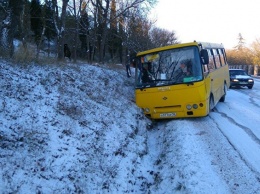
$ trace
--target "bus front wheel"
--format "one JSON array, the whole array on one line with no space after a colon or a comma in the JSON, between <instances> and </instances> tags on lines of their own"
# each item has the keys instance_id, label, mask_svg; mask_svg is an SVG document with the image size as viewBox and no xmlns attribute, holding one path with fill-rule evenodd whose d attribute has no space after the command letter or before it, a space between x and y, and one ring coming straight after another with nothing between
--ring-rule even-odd
<instances>
[{"instance_id":1,"label":"bus front wheel","mask_svg":"<svg viewBox=\"0 0 260 194\"><path fill-rule=\"evenodd\" d=\"M226 82L223 87L224 87L223 95L220 99L220 102L224 102L225 100L226 95L227 91L227 87Z\"/></svg>"},{"instance_id":2,"label":"bus front wheel","mask_svg":"<svg viewBox=\"0 0 260 194\"><path fill-rule=\"evenodd\" d=\"M213 110L214 106L214 100L213 95L210 95L209 106L209 111Z\"/></svg>"}]
</instances>

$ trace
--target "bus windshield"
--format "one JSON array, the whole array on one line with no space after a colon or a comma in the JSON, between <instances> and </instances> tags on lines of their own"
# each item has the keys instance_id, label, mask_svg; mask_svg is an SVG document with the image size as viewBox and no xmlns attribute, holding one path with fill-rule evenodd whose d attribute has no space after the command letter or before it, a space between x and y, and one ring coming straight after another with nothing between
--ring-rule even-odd
<instances>
[{"instance_id":1,"label":"bus windshield","mask_svg":"<svg viewBox=\"0 0 260 194\"><path fill-rule=\"evenodd\" d=\"M137 88L150 87L163 86L176 84L191 83L201 81L203 77L202 67L198 47L194 46L188 46L190 47L175 48L175 49L160 51L156 53L152 53L144 55L138 56L137 63L139 64L136 68L136 74L135 80Z\"/></svg>"}]
</instances>

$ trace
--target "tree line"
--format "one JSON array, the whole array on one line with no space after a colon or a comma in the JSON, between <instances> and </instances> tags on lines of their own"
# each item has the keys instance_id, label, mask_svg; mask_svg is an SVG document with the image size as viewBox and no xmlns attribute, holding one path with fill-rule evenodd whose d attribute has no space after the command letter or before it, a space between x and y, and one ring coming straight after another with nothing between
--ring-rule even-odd
<instances>
[{"instance_id":1,"label":"tree line","mask_svg":"<svg viewBox=\"0 0 260 194\"><path fill-rule=\"evenodd\" d=\"M149 12L156 4L156 0L57 0L0 0L0 18L2 22L0 25L0 56L7 58L13 58L17 52L21 51L24 58L29 55L32 49L30 45L34 45L35 60L39 58L39 54L44 51L48 56L55 55L58 60L64 60L64 45L66 44L70 49L72 60L85 59L90 62L118 62L125 63L127 59L126 55L134 55L136 52L161 46L178 43L176 36L174 31L170 31L156 27L155 22L148 18ZM15 49L14 40L18 40L21 44L18 51Z\"/></svg>"},{"instance_id":2,"label":"tree line","mask_svg":"<svg viewBox=\"0 0 260 194\"><path fill-rule=\"evenodd\" d=\"M238 44L232 49L226 51L227 56L229 65L231 66L238 65L260 65L260 39L256 39L250 46L246 46L245 40L242 35L243 34L239 33L238 38Z\"/></svg>"},{"instance_id":3,"label":"tree line","mask_svg":"<svg viewBox=\"0 0 260 194\"><path fill-rule=\"evenodd\" d=\"M128 55L133 55L139 51L172 44L179 43L174 31L170 31L155 26L155 22L148 18L149 13L156 4L158 0L0 0L0 31L0 56L6 58L14 58L19 52L24 60L30 57L37 60L42 51L48 56L54 56L59 60L64 60L64 45L66 44L70 49L72 59L76 61L78 59L85 59L90 62L113 62L126 63ZM250 47L245 47L245 42L241 34L239 34L238 40L238 45L232 49L227 51L228 60L230 65L260 64L260 40L257 39ZM15 51L14 40L18 40L21 44Z\"/></svg>"}]
</instances>

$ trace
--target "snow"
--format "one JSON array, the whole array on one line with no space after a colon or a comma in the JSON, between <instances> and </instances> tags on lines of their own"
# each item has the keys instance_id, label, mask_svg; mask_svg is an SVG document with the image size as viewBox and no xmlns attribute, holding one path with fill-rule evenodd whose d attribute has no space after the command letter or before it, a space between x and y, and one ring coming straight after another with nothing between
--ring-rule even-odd
<instances>
[{"instance_id":1,"label":"snow","mask_svg":"<svg viewBox=\"0 0 260 194\"><path fill-rule=\"evenodd\" d=\"M125 70L121 65L91 65L82 63L61 65L13 64L1 59L0 67L0 193L149 193L160 193L164 194L179 193L260 193L260 132L259 128L260 120L260 85L259 80L255 79L255 85L252 90L244 88L229 90L225 103L219 103L213 112L207 117L166 120L156 122L152 129L146 128L151 121L144 116L139 108L135 105L134 86L134 77L127 78Z\"/></svg>"}]
</instances>

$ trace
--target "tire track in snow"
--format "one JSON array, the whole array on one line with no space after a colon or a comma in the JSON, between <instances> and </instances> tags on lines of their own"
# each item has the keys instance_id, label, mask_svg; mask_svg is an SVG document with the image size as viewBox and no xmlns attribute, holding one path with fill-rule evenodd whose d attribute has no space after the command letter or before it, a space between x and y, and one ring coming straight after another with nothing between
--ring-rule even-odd
<instances>
[{"instance_id":1,"label":"tire track in snow","mask_svg":"<svg viewBox=\"0 0 260 194\"><path fill-rule=\"evenodd\" d=\"M216 125L219 130L227 140L229 143L238 154L242 161L247 165L249 169L253 172L259 177L260 177L260 155L258 154L260 150L260 142L258 138L252 133L250 129L240 124L239 124L233 119L229 117L224 113L219 112L215 112L209 116ZM224 118L229 121L227 122L226 122L222 119L219 118Z\"/></svg>"},{"instance_id":2,"label":"tire track in snow","mask_svg":"<svg viewBox=\"0 0 260 194\"><path fill-rule=\"evenodd\" d=\"M260 188L259 186L255 191L255 183L260 182L260 178L259 173L252 169L244 159L242 155L230 140L227 135L223 132L218 124L212 116L202 118L194 119L193 122L194 127L198 128L201 132L197 134L201 137L202 140L205 144L205 148L210 156L209 157L211 160L212 165L215 169L222 177L229 186L232 192L230 193L256 193ZM224 121L223 119L220 119L220 123Z\"/></svg>"},{"instance_id":3,"label":"tire track in snow","mask_svg":"<svg viewBox=\"0 0 260 194\"><path fill-rule=\"evenodd\" d=\"M215 106L214 110L216 110L215 112L219 114L223 117L227 119L232 123L245 131L252 139L256 143L260 145L260 140L251 130L251 129L245 126L238 123L232 118L230 117L226 114L222 112L219 112L217 108Z\"/></svg>"},{"instance_id":4,"label":"tire track in snow","mask_svg":"<svg viewBox=\"0 0 260 194\"><path fill-rule=\"evenodd\" d=\"M236 91L246 95L249 96L250 103L259 108L260 108L260 106L258 102L257 101L259 98L260 100L260 95L257 93L251 90L250 91L241 89L240 90L236 90Z\"/></svg>"}]
</instances>

